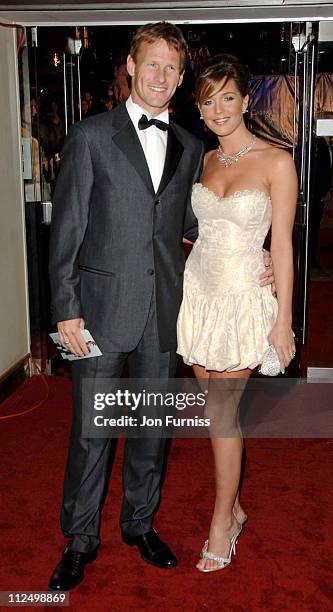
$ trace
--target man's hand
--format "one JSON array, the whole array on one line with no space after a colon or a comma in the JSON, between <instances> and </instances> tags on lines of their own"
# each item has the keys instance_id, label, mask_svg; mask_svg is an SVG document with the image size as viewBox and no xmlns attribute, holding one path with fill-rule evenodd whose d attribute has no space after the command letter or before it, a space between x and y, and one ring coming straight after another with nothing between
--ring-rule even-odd
<instances>
[{"instance_id":1,"label":"man's hand","mask_svg":"<svg viewBox=\"0 0 333 612\"><path fill-rule=\"evenodd\" d=\"M276 296L276 291L274 275L273 266L271 256L269 251L263 250L263 260L265 267L265 271L259 275L260 286L271 285L271 289L272 295Z\"/></svg>"},{"instance_id":2,"label":"man's hand","mask_svg":"<svg viewBox=\"0 0 333 612\"><path fill-rule=\"evenodd\" d=\"M82 336L81 331L85 326L85 321L81 318L77 318L79 319L74 319L58 322L58 331L61 343L65 348L71 351L75 355L79 357L83 357L89 354L89 350Z\"/></svg>"}]
</instances>

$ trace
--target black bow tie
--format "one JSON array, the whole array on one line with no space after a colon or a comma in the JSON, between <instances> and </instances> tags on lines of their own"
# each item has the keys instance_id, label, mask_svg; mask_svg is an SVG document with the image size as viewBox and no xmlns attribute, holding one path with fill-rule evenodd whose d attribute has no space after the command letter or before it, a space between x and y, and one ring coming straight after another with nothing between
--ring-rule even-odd
<instances>
[{"instance_id":1,"label":"black bow tie","mask_svg":"<svg viewBox=\"0 0 333 612\"><path fill-rule=\"evenodd\" d=\"M143 114L138 123L138 126L139 130L143 130L148 128L153 125L154 125L158 128L166 132L169 128L169 124L159 120L153 118L149 120L145 114Z\"/></svg>"}]
</instances>

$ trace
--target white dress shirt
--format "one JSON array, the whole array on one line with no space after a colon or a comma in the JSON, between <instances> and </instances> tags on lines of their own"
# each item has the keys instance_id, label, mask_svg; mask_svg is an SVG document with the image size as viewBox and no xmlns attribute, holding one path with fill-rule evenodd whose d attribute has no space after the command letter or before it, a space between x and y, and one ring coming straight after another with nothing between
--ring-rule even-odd
<instances>
[{"instance_id":1,"label":"white dress shirt","mask_svg":"<svg viewBox=\"0 0 333 612\"><path fill-rule=\"evenodd\" d=\"M150 173L153 185L156 193L160 183L163 172L165 161L168 132L160 129L153 125L143 130L139 130L138 123L144 113L149 120L153 117L145 109L134 103L131 96L126 101L127 110L135 128L143 149ZM169 124L169 114L167 109L154 118Z\"/></svg>"}]
</instances>

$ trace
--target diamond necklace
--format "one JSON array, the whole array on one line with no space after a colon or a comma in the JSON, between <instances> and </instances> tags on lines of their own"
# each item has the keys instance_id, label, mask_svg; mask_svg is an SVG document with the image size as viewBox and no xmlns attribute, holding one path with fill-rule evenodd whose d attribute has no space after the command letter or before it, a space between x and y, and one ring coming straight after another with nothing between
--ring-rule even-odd
<instances>
[{"instance_id":1,"label":"diamond necklace","mask_svg":"<svg viewBox=\"0 0 333 612\"><path fill-rule=\"evenodd\" d=\"M253 136L250 142L246 145L237 153L233 155L229 155L224 153L220 144L216 153L218 161L225 167L228 167L237 162L252 149L257 140L257 136Z\"/></svg>"}]
</instances>

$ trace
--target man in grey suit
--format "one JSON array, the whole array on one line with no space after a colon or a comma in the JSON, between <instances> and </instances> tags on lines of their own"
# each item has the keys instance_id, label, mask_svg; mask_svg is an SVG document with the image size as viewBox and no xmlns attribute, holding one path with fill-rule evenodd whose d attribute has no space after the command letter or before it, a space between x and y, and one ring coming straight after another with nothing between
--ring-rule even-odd
<instances>
[{"instance_id":1,"label":"man in grey suit","mask_svg":"<svg viewBox=\"0 0 333 612\"><path fill-rule=\"evenodd\" d=\"M50 254L50 272L54 320L58 325L61 342L78 356L86 355L88 351L80 331L86 326L103 352L102 357L76 361L73 365L73 421L65 480L61 522L63 533L71 539L50 579L49 588L53 590L69 590L83 580L85 564L96 559L99 542L100 515L105 491L112 443L111 439L83 438L81 434L82 382L85 378L119 378L126 360L130 377L166 380L176 374L176 321L182 295L182 278L184 266L183 235L195 241L197 228L190 202L191 186L199 178L204 146L178 125L169 122L168 103L182 81L187 51L186 43L178 27L167 23L143 25L134 36L128 61L128 72L132 78L131 95L128 101L110 112L89 118L73 126L65 144L54 199ZM125 445L123 472L124 493L120 521L124 542L137 546L144 561L162 568L176 567L178 560L152 527L153 516L158 505L166 439L155 438L127 438Z\"/></svg>"}]
</instances>

